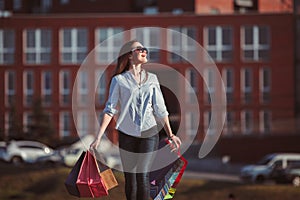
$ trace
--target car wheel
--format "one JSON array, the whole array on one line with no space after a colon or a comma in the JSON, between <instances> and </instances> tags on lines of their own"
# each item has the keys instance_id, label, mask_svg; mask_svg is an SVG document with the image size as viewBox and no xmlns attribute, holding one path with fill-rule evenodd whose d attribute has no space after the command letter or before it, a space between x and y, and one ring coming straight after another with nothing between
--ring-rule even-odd
<instances>
[{"instance_id":1,"label":"car wheel","mask_svg":"<svg viewBox=\"0 0 300 200\"><path fill-rule=\"evenodd\" d=\"M297 176L293 178L292 183L294 186L299 187L300 185L300 176Z\"/></svg>"},{"instance_id":2,"label":"car wheel","mask_svg":"<svg viewBox=\"0 0 300 200\"><path fill-rule=\"evenodd\" d=\"M264 183L265 179L264 176L260 175L258 177L257 175L255 182L259 184L260 184Z\"/></svg>"},{"instance_id":3,"label":"car wheel","mask_svg":"<svg viewBox=\"0 0 300 200\"><path fill-rule=\"evenodd\" d=\"M11 163L16 166L20 166L23 162L22 158L17 156L15 156L11 159Z\"/></svg>"}]
</instances>

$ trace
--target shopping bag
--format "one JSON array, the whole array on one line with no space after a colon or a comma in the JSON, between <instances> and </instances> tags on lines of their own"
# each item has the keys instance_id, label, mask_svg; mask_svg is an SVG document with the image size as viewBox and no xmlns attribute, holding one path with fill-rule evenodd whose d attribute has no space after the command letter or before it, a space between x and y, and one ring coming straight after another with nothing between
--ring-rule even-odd
<instances>
[{"instance_id":1,"label":"shopping bag","mask_svg":"<svg viewBox=\"0 0 300 200\"><path fill-rule=\"evenodd\" d=\"M92 154L93 154L96 159L98 167L100 171L100 175L103 180L104 183L107 189L108 190L109 190L119 185L118 184L118 183L111 168L110 169L107 165L103 164L105 162L102 155L98 152L93 150L90 150Z\"/></svg>"},{"instance_id":2,"label":"shopping bag","mask_svg":"<svg viewBox=\"0 0 300 200\"><path fill-rule=\"evenodd\" d=\"M114 175L112 170L109 168L105 170L100 173L101 178L102 178L105 185L107 189L108 190L109 190L119 185L118 184L118 183Z\"/></svg>"},{"instance_id":3,"label":"shopping bag","mask_svg":"<svg viewBox=\"0 0 300 200\"><path fill-rule=\"evenodd\" d=\"M159 170L154 171L150 173L150 196L155 200L172 199L175 193L176 189L177 186L180 181L183 174L187 165L187 162L180 153L181 152L177 152L178 159L169 165ZM161 141L159 146L162 147L170 143L169 142L168 140L164 140L162 141Z\"/></svg>"},{"instance_id":4,"label":"shopping bag","mask_svg":"<svg viewBox=\"0 0 300 200\"><path fill-rule=\"evenodd\" d=\"M76 183L77 186L80 194L80 197L94 197L92 198L106 196L108 195L108 191L106 187L102 178L101 178L99 169L95 157L90 153L92 152L87 151L86 153L80 169Z\"/></svg>"},{"instance_id":5,"label":"shopping bag","mask_svg":"<svg viewBox=\"0 0 300 200\"><path fill-rule=\"evenodd\" d=\"M65 181L65 186L69 194L79 197L80 197L80 194L76 184L77 179L81 166L82 163L85 156L85 152L82 152L81 156L79 158L72 169L67 178Z\"/></svg>"}]
</instances>

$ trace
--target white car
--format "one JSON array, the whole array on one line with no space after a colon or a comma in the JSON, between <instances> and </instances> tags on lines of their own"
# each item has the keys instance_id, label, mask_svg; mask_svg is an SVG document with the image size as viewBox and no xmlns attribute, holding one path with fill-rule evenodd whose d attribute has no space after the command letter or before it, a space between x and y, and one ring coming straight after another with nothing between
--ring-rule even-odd
<instances>
[{"instance_id":1,"label":"white car","mask_svg":"<svg viewBox=\"0 0 300 200\"><path fill-rule=\"evenodd\" d=\"M81 154L83 151L87 151L88 147L88 146L94 139L94 137L90 135L87 135L83 137L77 142L68 147L61 149L60 152L63 158L63 164L69 167L73 167L79 158ZM121 161L119 156L119 152L117 149L113 148L111 143L109 142L104 138L101 140L99 152L101 152L102 159L104 160L105 164L111 168L115 168L119 169L121 166Z\"/></svg>"},{"instance_id":2,"label":"white car","mask_svg":"<svg viewBox=\"0 0 300 200\"><path fill-rule=\"evenodd\" d=\"M39 158L45 156L50 155L53 153L53 149L52 149L44 144L34 141L10 141L7 146L6 149L6 153L4 159L5 161L10 162L16 165L18 165L22 163L35 163L38 159Z\"/></svg>"},{"instance_id":3,"label":"white car","mask_svg":"<svg viewBox=\"0 0 300 200\"><path fill-rule=\"evenodd\" d=\"M273 154L269 154L267 155L260 161L255 165L248 165L244 166L241 170L240 176L242 180L247 181L249 181L255 183L262 183L266 180L272 180L276 179L278 175L281 171L286 169L292 164L296 162L300 162L300 154L298 153L275 153Z\"/></svg>"}]
</instances>

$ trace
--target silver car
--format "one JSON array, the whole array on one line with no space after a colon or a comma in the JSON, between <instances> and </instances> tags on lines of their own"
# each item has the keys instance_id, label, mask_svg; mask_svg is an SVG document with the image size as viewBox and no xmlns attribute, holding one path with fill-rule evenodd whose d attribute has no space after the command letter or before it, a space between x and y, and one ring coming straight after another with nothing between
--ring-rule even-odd
<instances>
[{"instance_id":1,"label":"silver car","mask_svg":"<svg viewBox=\"0 0 300 200\"><path fill-rule=\"evenodd\" d=\"M10 162L16 165L20 165L22 163L34 163L41 157L53 154L53 149L52 149L44 144L34 141L10 141L6 148L6 153L4 159L5 161Z\"/></svg>"}]
</instances>

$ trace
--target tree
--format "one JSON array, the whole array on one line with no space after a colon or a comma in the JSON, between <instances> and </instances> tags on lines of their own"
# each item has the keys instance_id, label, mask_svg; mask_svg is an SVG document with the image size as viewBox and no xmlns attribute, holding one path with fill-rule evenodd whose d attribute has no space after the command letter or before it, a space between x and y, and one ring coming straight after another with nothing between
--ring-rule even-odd
<instances>
[{"instance_id":1,"label":"tree","mask_svg":"<svg viewBox=\"0 0 300 200\"><path fill-rule=\"evenodd\" d=\"M23 136L22 119L17 111L16 106L11 104L8 117L8 121L5 123L8 123L8 139L21 139Z\"/></svg>"},{"instance_id":2,"label":"tree","mask_svg":"<svg viewBox=\"0 0 300 200\"><path fill-rule=\"evenodd\" d=\"M30 124L28 124L28 130L26 134L26 138L31 139L38 140L45 143L49 143L53 140L54 136L54 129L51 120L51 116L45 112L42 106L42 102L40 99L36 99L34 103L32 109L32 113L31 117Z\"/></svg>"}]
</instances>

